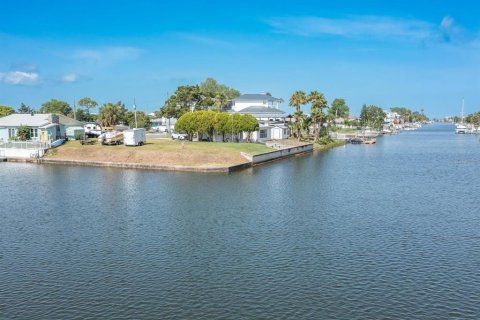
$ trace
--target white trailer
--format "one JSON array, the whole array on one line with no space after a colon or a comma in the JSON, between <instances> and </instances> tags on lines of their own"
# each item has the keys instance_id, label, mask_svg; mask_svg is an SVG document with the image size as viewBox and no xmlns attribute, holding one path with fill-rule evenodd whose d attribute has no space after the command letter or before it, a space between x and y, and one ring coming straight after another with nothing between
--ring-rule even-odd
<instances>
[{"instance_id":1,"label":"white trailer","mask_svg":"<svg viewBox=\"0 0 480 320\"><path fill-rule=\"evenodd\" d=\"M145 129L143 128L135 128L133 129L123 131L124 137L124 145L129 146L140 146L146 143Z\"/></svg>"}]
</instances>

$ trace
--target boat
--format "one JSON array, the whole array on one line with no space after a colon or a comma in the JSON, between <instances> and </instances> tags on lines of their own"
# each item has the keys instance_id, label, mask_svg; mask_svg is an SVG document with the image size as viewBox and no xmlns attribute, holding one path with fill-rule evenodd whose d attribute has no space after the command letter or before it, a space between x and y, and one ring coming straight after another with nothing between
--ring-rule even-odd
<instances>
[{"instance_id":1,"label":"boat","mask_svg":"<svg viewBox=\"0 0 480 320\"><path fill-rule=\"evenodd\" d=\"M59 146L63 144L65 140L63 139L59 139L57 140L56 140L51 143L51 147L54 148Z\"/></svg>"},{"instance_id":2,"label":"boat","mask_svg":"<svg viewBox=\"0 0 480 320\"><path fill-rule=\"evenodd\" d=\"M363 142L365 144L375 144L376 142L376 138L365 138Z\"/></svg>"},{"instance_id":3,"label":"boat","mask_svg":"<svg viewBox=\"0 0 480 320\"><path fill-rule=\"evenodd\" d=\"M456 124L455 127L455 133L458 134L464 134L468 133L468 129L464 124L464 99L462 99L461 119L461 122Z\"/></svg>"},{"instance_id":4,"label":"boat","mask_svg":"<svg viewBox=\"0 0 480 320\"><path fill-rule=\"evenodd\" d=\"M466 134L468 130L468 128L466 126L461 123L459 124L457 124L455 129L455 133L458 134Z\"/></svg>"},{"instance_id":5,"label":"boat","mask_svg":"<svg viewBox=\"0 0 480 320\"><path fill-rule=\"evenodd\" d=\"M349 141L349 143L354 144L361 144L363 143L363 139L358 137L354 137L356 138L351 138Z\"/></svg>"},{"instance_id":6,"label":"boat","mask_svg":"<svg viewBox=\"0 0 480 320\"><path fill-rule=\"evenodd\" d=\"M98 141L103 145L118 145L123 143L124 137L123 133L118 131L108 131L103 133L98 137Z\"/></svg>"}]
</instances>

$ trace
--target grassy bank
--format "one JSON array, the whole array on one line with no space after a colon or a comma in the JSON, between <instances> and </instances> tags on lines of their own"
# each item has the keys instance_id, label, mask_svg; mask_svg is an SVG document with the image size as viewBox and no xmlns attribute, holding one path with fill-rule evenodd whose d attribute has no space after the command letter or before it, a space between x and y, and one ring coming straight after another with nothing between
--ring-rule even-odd
<instances>
[{"instance_id":1,"label":"grassy bank","mask_svg":"<svg viewBox=\"0 0 480 320\"><path fill-rule=\"evenodd\" d=\"M144 146L136 147L129 147L121 145L117 146L104 146L99 144L89 145L81 145L79 141L70 141L55 149L50 150L47 154L46 159L68 160L81 161L95 161L129 163L175 166L221 167L236 165L246 162L246 159L239 154L243 152L254 155L273 151L272 149L260 144L248 143L226 143L194 142L163 139L150 139Z\"/></svg>"},{"instance_id":2,"label":"grassy bank","mask_svg":"<svg viewBox=\"0 0 480 320\"><path fill-rule=\"evenodd\" d=\"M337 147L344 145L347 143L345 140L332 140L334 141L324 145L316 143L314 145L314 151L324 151Z\"/></svg>"}]
</instances>

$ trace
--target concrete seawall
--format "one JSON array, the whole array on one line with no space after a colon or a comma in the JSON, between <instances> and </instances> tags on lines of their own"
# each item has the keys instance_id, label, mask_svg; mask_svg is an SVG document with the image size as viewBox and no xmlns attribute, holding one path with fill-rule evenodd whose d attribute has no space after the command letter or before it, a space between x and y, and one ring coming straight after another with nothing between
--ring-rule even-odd
<instances>
[{"instance_id":1,"label":"concrete seawall","mask_svg":"<svg viewBox=\"0 0 480 320\"><path fill-rule=\"evenodd\" d=\"M147 164L131 163L110 162L94 161L59 160L55 159L39 159L37 160L31 160L31 162L42 164L52 164L85 166L102 167L108 167L132 169L139 169L154 170L169 171L190 172L213 173L227 173L251 167L251 163L245 163L233 166L204 167L198 166L188 166L166 165Z\"/></svg>"},{"instance_id":2,"label":"concrete seawall","mask_svg":"<svg viewBox=\"0 0 480 320\"><path fill-rule=\"evenodd\" d=\"M278 150L263 154L255 155L246 154L242 152L242 156L246 158L247 162L231 166L187 166L167 165L128 163L117 162L95 161L69 160L43 158L37 159L29 158L7 158L3 160L11 162L24 162L38 164L65 165L70 166L108 167L119 168L170 171L188 172L209 173L228 173L241 170L265 163L298 155L309 153L313 151L313 144L306 144L301 146L288 147Z\"/></svg>"},{"instance_id":3,"label":"concrete seawall","mask_svg":"<svg viewBox=\"0 0 480 320\"><path fill-rule=\"evenodd\" d=\"M251 155L244 153L241 154L253 165L257 165L263 163L290 157L301 154L308 153L313 151L313 144L305 144L305 145L286 148L279 150L263 154L255 155Z\"/></svg>"}]
</instances>

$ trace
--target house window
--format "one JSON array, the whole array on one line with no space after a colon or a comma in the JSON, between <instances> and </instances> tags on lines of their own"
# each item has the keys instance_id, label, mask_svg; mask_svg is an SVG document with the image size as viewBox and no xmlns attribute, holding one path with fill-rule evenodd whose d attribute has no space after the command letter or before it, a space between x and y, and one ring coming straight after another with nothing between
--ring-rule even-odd
<instances>
[{"instance_id":1,"label":"house window","mask_svg":"<svg viewBox=\"0 0 480 320\"><path fill-rule=\"evenodd\" d=\"M12 139L16 137L16 129L12 128L10 128L9 127L8 132L9 139Z\"/></svg>"},{"instance_id":2,"label":"house window","mask_svg":"<svg viewBox=\"0 0 480 320\"><path fill-rule=\"evenodd\" d=\"M32 129L31 127L30 132L30 137L31 139L38 138L38 129L34 128L36 129Z\"/></svg>"},{"instance_id":3,"label":"house window","mask_svg":"<svg viewBox=\"0 0 480 320\"><path fill-rule=\"evenodd\" d=\"M264 130L260 130L260 138L267 138L267 130L263 129Z\"/></svg>"},{"instance_id":4,"label":"house window","mask_svg":"<svg viewBox=\"0 0 480 320\"><path fill-rule=\"evenodd\" d=\"M287 129L285 129L287 128L283 129L283 135L286 136L287 134Z\"/></svg>"}]
</instances>

